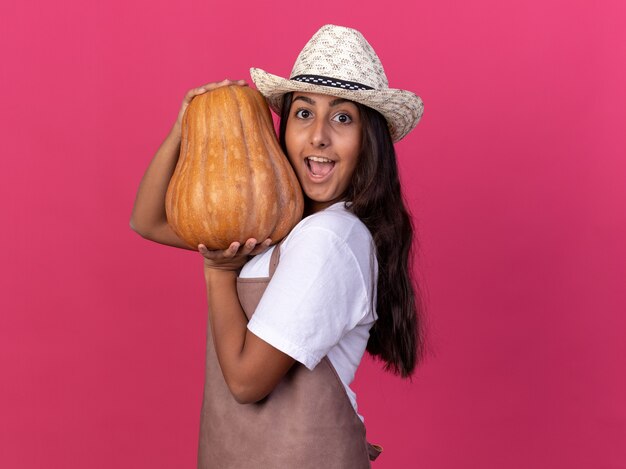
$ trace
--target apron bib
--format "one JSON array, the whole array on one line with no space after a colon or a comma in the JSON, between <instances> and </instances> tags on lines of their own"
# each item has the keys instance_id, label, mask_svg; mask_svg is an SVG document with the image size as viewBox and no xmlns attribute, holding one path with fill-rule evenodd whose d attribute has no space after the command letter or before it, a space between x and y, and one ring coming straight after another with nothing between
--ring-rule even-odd
<instances>
[{"instance_id":1,"label":"apron bib","mask_svg":"<svg viewBox=\"0 0 626 469\"><path fill-rule=\"evenodd\" d=\"M349 469L367 469L383 448L366 442L365 427L352 406L337 372L326 356L312 371L297 361L272 392L261 401L251 404L240 404L235 401L226 384L216 356L209 319L207 337L205 382L200 424L198 459L198 469L318 469L322 467ZM237 278L237 289L240 302L249 321L252 316L279 262L280 242L271 254L269 278Z\"/></svg>"}]
</instances>

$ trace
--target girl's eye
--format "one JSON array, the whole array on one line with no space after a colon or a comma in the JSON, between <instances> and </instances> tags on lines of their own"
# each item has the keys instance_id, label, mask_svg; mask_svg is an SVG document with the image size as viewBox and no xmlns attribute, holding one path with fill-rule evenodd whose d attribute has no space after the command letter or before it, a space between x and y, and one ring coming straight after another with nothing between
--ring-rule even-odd
<instances>
[{"instance_id":1,"label":"girl's eye","mask_svg":"<svg viewBox=\"0 0 626 469\"><path fill-rule=\"evenodd\" d=\"M311 112L309 110L305 109L300 109L296 112L295 116L302 119L306 119L310 117L311 116Z\"/></svg>"},{"instance_id":2,"label":"girl's eye","mask_svg":"<svg viewBox=\"0 0 626 469\"><path fill-rule=\"evenodd\" d=\"M343 114L343 113L335 116L333 119L334 120L340 123L345 124L352 122L352 121L351 117L347 114Z\"/></svg>"}]
</instances>

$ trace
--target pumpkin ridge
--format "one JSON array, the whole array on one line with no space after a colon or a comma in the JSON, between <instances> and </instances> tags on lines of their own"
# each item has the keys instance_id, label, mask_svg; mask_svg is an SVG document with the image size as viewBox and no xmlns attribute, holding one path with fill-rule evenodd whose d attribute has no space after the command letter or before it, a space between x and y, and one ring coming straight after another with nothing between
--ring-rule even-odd
<instances>
[{"instance_id":1,"label":"pumpkin ridge","mask_svg":"<svg viewBox=\"0 0 626 469\"><path fill-rule=\"evenodd\" d=\"M248 223L240 223L239 241L244 243L252 232L250 227L258 226L257 220L249 217L257 217L256 196L255 190L256 184L256 175L252 163L252 159L250 156L250 146L248 142L247 128L242 115L245 111L243 107L243 100L241 95L246 93L238 88L240 87L229 87L229 91L237 109L236 117L237 123L241 132L241 139L240 143L243 150L243 154L248 155L247 161L248 181L246 189L246 194L244 195L239 192L241 200L239 206L240 212L248 212ZM243 206L243 199L249 205Z\"/></svg>"},{"instance_id":2,"label":"pumpkin ridge","mask_svg":"<svg viewBox=\"0 0 626 469\"><path fill-rule=\"evenodd\" d=\"M199 170L197 176L200 184L198 190L200 193L200 198L203 202L199 208L199 212L206 214L199 221L205 231L210 232L210 224L211 218L206 206L206 194L211 186L210 176L207 176L208 143L211 139L211 126L209 121L208 123L205 115L202 124L206 132L201 149L201 158L199 166ZM209 97L205 97L202 102L207 109ZM203 244L199 242L196 244Z\"/></svg>"},{"instance_id":3,"label":"pumpkin ridge","mask_svg":"<svg viewBox=\"0 0 626 469\"><path fill-rule=\"evenodd\" d=\"M189 194L181 190L181 186L187 185L191 182L190 167L190 156L193 151L196 144L196 138L194 134L194 122L191 118L192 114L191 107L198 104L191 102L186 110L184 119L186 120L186 143L184 149L181 147L181 163L178 182L176 189L180 194L178 204L179 207L189 208ZM177 215L179 230L183 233L188 233L189 222ZM187 234L184 239L191 247L191 240Z\"/></svg>"},{"instance_id":4,"label":"pumpkin ridge","mask_svg":"<svg viewBox=\"0 0 626 469\"><path fill-rule=\"evenodd\" d=\"M195 119L192 119L192 113L198 105L198 102L195 103L191 102L186 110L186 114L188 122L187 127L187 141L179 183L179 189L180 191L180 186L193 184L193 175L191 169L191 155L195 153L195 148L198 144L197 139L196 126ZM189 192L183 192L180 201L180 206L190 209L190 196ZM182 230L185 234L189 232L190 220L181 219L179 217ZM186 237L186 242L191 245L192 241L188 234Z\"/></svg>"},{"instance_id":5,"label":"pumpkin ridge","mask_svg":"<svg viewBox=\"0 0 626 469\"><path fill-rule=\"evenodd\" d=\"M190 137L188 150L185 163L184 171L185 177L181 179L181 183L188 187L192 188L192 190L185 191L184 203L187 210L191 210L195 215L183 220L184 229L187 234L187 242L197 248L196 236L192 235L192 227L197 221L197 214L198 208L195 200L196 196L195 190L202 181L198 181L200 176L193 169L193 157L201 151L206 137L204 133L197 132L204 125L204 115L199 110L205 107L205 99L201 96L194 102L190 103L193 107L190 112L190 119L193 115L193 119L189 125Z\"/></svg>"},{"instance_id":6,"label":"pumpkin ridge","mask_svg":"<svg viewBox=\"0 0 626 469\"><path fill-rule=\"evenodd\" d=\"M215 193L221 188L222 180L216 180L223 171L221 167L217 168L221 163L219 157L219 152L223 145L223 139L217 130L223 125L220 121L222 116L218 113L217 115L205 116L207 120L206 135L206 145L204 149L203 159L205 163L203 168L202 207L202 212L204 215L201 220L201 224L206 232L215 237L222 236L215 222L220 219L219 207L217 207L211 201L221 195ZM206 94L206 107L207 111L216 107L220 103L216 103L218 96L212 92ZM217 144L216 132L217 132L221 145Z\"/></svg>"},{"instance_id":7,"label":"pumpkin ridge","mask_svg":"<svg viewBox=\"0 0 626 469\"><path fill-rule=\"evenodd\" d=\"M260 138L263 142L266 148L270 148L276 154L278 158L283 158L283 150L279 148L280 151L276 152L276 139L273 124L270 114L270 119L271 127L267 128L266 108L260 105L259 101L255 99L255 105L257 112L257 122L262 120L261 124L266 124L258 126L262 129L260 132ZM285 194L281 191L279 186L281 178L283 177L282 164L278 162L275 158L269 158L269 162L272 168L274 174L280 175L273 180L272 194L274 200L278 197L280 204L275 203L269 209L272 213L278 210L277 205L284 206L284 198ZM267 237L273 236L280 217L274 215L272 227L268 231ZM267 130L271 131L274 139L268 138ZM278 241L272 238L273 243Z\"/></svg>"},{"instance_id":8,"label":"pumpkin ridge","mask_svg":"<svg viewBox=\"0 0 626 469\"><path fill-rule=\"evenodd\" d=\"M275 172L278 176L274 181L275 189L279 199L278 204L283 207L290 207L297 199L297 195L293 192L293 188L289 187L286 191L281 190L281 182L288 180L293 183L292 175L293 169L287 155L284 154L276 138L273 138L264 131L262 134L265 145L270 148L283 158L280 162L272 160L272 164ZM292 225L292 219L279 219L277 216L276 221L270 232L272 236L278 239L282 239L290 229ZM270 114L271 130L274 133L274 128ZM297 190L300 188L299 183L296 178L296 183Z\"/></svg>"},{"instance_id":9,"label":"pumpkin ridge","mask_svg":"<svg viewBox=\"0 0 626 469\"><path fill-rule=\"evenodd\" d=\"M224 175L229 170L226 137L225 132L218 132L219 136L219 145L210 145L208 151L209 155L207 160L211 161L210 174L211 180L216 182L214 178L220 178L216 185L211 185L207 200L219 200L227 206L231 206L231 198L227 189L224 185ZM223 229L220 225L211 231L214 237L226 248L230 240L225 240L226 236ZM216 89L210 94L211 103L211 107L219 108L224 100L220 92L224 90ZM222 129L226 127L226 125L224 113L217 112L214 116L216 127ZM210 213L216 220L223 219L220 204L212 204Z\"/></svg>"},{"instance_id":10,"label":"pumpkin ridge","mask_svg":"<svg viewBox=\"0 0 626 469\"><path fill-rule=\"evenodd\" d=\"M228 205L234 209L227 216L236 217L238 230L234 235L234 239L229 240L228 242L237 241L243 244L248 228L247 219L242 215L243 211L243 200L249 200L248 193L250 184L249 179L245 182L245 186L241 184L240 178L241 174L248 172L247 163L243 156L247 154L244 142L244 134L243 123L240 118L241 110L239 104L239 96L236 90L232 87L224 88L225 98L229 100L229 109L232 105L236 110L228 111L228 124L235 134L229 139L230 146L224 149L225 153L225 157L229 158L229 163L227 169L224 173L229 175L229 179L231 183L228 187L232 202Z\"/></svg>"},{"instance_id":11,"label":"pumpkin ridge","mask_svg":"<svg viewBox=\"0 0 626 469\"><path fill-rule=\"evenodd\" d=\"M224 127L223 116L219 111L209 119L212 123L209 134L211 138L207 143L206 154L205 181L205 210L206 216L203 221L205 229L221 243L224 244L222 231L215 221L221 219L220 207L213 203L214 200L223 197L222 191L223 191L221 176L226 168L222 159L224 151L224 137L223 133L217 130ZM219 94L212 92L206 96L208 101L207 109L212 109L217 108L220 104L219 99ZM217 133L215 139L213 131Z\"/></svg>"},{"instance_id":12,"label":"pumpkin ridge","mask_svg":"<svg viewBox=\"0 0 626 469\"><path fill-rule=\"evenodd\" d=\"M248 156L248 176L250 179L250 186L256 187L257 177L253 162L254 155L250 153L251 150L249 140L251 137L248 133L243 117L243 103L241 99L237 99L237 106L239 121L239 125L241 126L242 140ZM245 210L250 210L250 214L252 218L248 220L248 226L246 226L246 236L247 238L248 229L252 228L253 229L258 226L258 203L255 191L252 191L251 197L246 198L249 205L245 207ZM246 115L247 121L249 122L253 120ZM246 94L243 90L240 94Z\"/></svg>"},{"instance_id":13,"label":"pumpkin ridge","mask_svg":"<svg viewBox=\"0 0 626 469\"><path fill-rule=\"evenodd\" d=\"M215 237L217 231L213 226L213 221L220 218L215 212L215 207L209 203L215 188L219 183L215 185L213 165L219 164L216 158L218 143L213 135L214 128L212 120L220 117L212 116L214 119L208 119L211 124L204 128L205 132L206 145L203 152L201 169L202 177L202 184L201 193L203 202L201 214L205 215L200 218L200 225L205 232L210 236ZM205 109L208 110L214 105L215 97L212 93L206 93L205 97L206 101Z\"/></svg>"},{"instance_id":14,"label":"pumpkin ridge","mask_svg":"<svg viewBox=\"0 0 626 469\"><path fill-rule=\"evenodd\" d=\"M250 224L251 233L256 232L257 242L263 242L272 231L267 229L267 226L273 222L272 218L268 212L265 202L266 199L275 197L275 194L268 194L267 187L264 187L265 180L259 181L259 173L267 174L267 161L273 159L267 152L263 155L259 155L259 136L262 132L263 126L259 125L259 121L258 114L254 108L254 95L251 89L248 88L240 92L247 94L247 97L253 99L239 100L237 104L239 109L239 119L243 130L244 140L249 161L252 192L252 196L248 199L251 204L251 214L254 214ZM251 125L244 125L246 121ZM259 227L264 227L260 232ZM246 118L244 123L244 113Z\"/></svg>"}]
</instances>

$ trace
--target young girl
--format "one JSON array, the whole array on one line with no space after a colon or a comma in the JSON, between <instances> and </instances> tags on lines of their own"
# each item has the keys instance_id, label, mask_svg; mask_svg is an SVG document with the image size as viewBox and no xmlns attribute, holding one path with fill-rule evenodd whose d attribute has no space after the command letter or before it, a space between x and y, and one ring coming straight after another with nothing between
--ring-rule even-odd
<instances>
[{"instance_id":1,"label":"young girl","mask_svg":"<svg viewBox=\"0 0 626 469\"><path fill-rule=\"evenodd\" d=\"M281 118L280 141L306 196L304 219L279 244L269 247L273 240L249 239L242 245L234 241L226 251L208 251L204 245L197 246L203 257L209 310L205 385L201 419L198 468L366 468L382 449L366 442L363 419L357 412L356 397L350 386L365 350L385 363L385 368L404 377L410 376L423 353L421 300L409 273L413 232L411 222L403 203L393 143L412 131L424 110L421 99L409 91L390 89L380 60L362 35L356 30L327 24L315 34L300 53L288 80L251 68L252 80ZM179 154L182 116L192 97L224 85L246 86L245 82L225 80L188 91L175 125L156 154L140 184L130 226L148 240L188 249L167 224L164 207L165 193Z\"/></svg>"}]
</instances>

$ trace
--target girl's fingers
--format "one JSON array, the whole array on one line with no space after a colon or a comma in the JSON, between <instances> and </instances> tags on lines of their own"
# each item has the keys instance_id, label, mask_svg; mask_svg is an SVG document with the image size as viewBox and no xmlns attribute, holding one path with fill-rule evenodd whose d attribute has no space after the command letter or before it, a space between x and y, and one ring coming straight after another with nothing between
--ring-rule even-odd
<instances>
[{"instance_id":1,"label":"girl's fingers","mask_svg":"<svg viewBox=\"0 0 626 469\"><path fill-rule=\"evenodd\" d=\"M194 97L198 95L214 89L218 88L222 86L234 85L247 86L247 82L244 80L235 80L225 79L220 82L214 82L208 83L199 87L189 90L186 97L190 100Z\"/></svg>"},{"instance_id":2,"label":"girl's fingers","mask_svg":"<svg viewBox=\"0 0 626 469\"><path fill-rule=\"evenodd\" d=\"M226 258L230 258L234 257L239 249L240 245L240 243L236 242L232 242L228 249L224 251L224 257Z\"/></svg>"},{"instance_id":3,"label":"girl's fingers","mask_svg":"<svg viewBox=\"0 0 626 469\"><path fill-rule=\"evenodd\" d=\"M243 255L249 255L254 249L257 243L255 238L251 238L246 241L246 242L242 247L240 254Z\"/></svg>"},{"instance_id":4,"label":"girl's fingers","mask_svg":"<svg viewBox=\"0 0 626 469\"><path fill-rule=\"evenodd\" d=\"M198 247L199 252L206 258L212 260L217 260L220 254L220 251L212 251L208 250L205 245L201 244Z\"/></svg>"},{"instance_id":5,"label":"girl's fingers","mask_svg":"<svg viewBox=\"0 0 626 469\"><path fill-rule=\"evenodd\" d=\"M270 245L272 241L268 238L262 243L257 244L257 240L254 238L250 238L243 244L236 242L231 243L227 249L223 250L217 250L211 251L203 244L198 244L198 250L206 259L217 261L221 259L230 259L236 256L240 257L245 256L258 254L266 250Z\"/></svg>"},{"instance_id":6,"label":"girl's fingers","mask_svg":"<svg viewBox=\"0 0 626 469\"><path fill-rule=\"evenodd\" d=\"M226 258L230 258L242 252L238 252L241 245L239 242L233 242L224 250L216 250L210 251L205 245L201 244L198 245L198 251L208 258L213 259L218 259L221 257Z\"/></svg>"},{"instance_id":7,"label":"girl's fingers","mask_svg":"<svg viewBox=\"0 0 626 469\"><path fill-rule=\"evenodd\" d=\"M239 242L233 242L227 249L223 250L216 250L210 251L205 245L201 244L198 245L198 251L206 258L212 260L218 260L222 258L231 258L237 253L239 246Z\"/></svg>"},{"instance_id":8,"label":"girl's fingers","mask_svg":"<svg viewBox=\"0 0 626 469\"><path fill-rule=\"evenodd\" d=\"M257 255L263 252L268 249L272 242L271 239L267 238L263 243L259 243L250 253L250 255Z\"/></svg>"}]
</instances>

